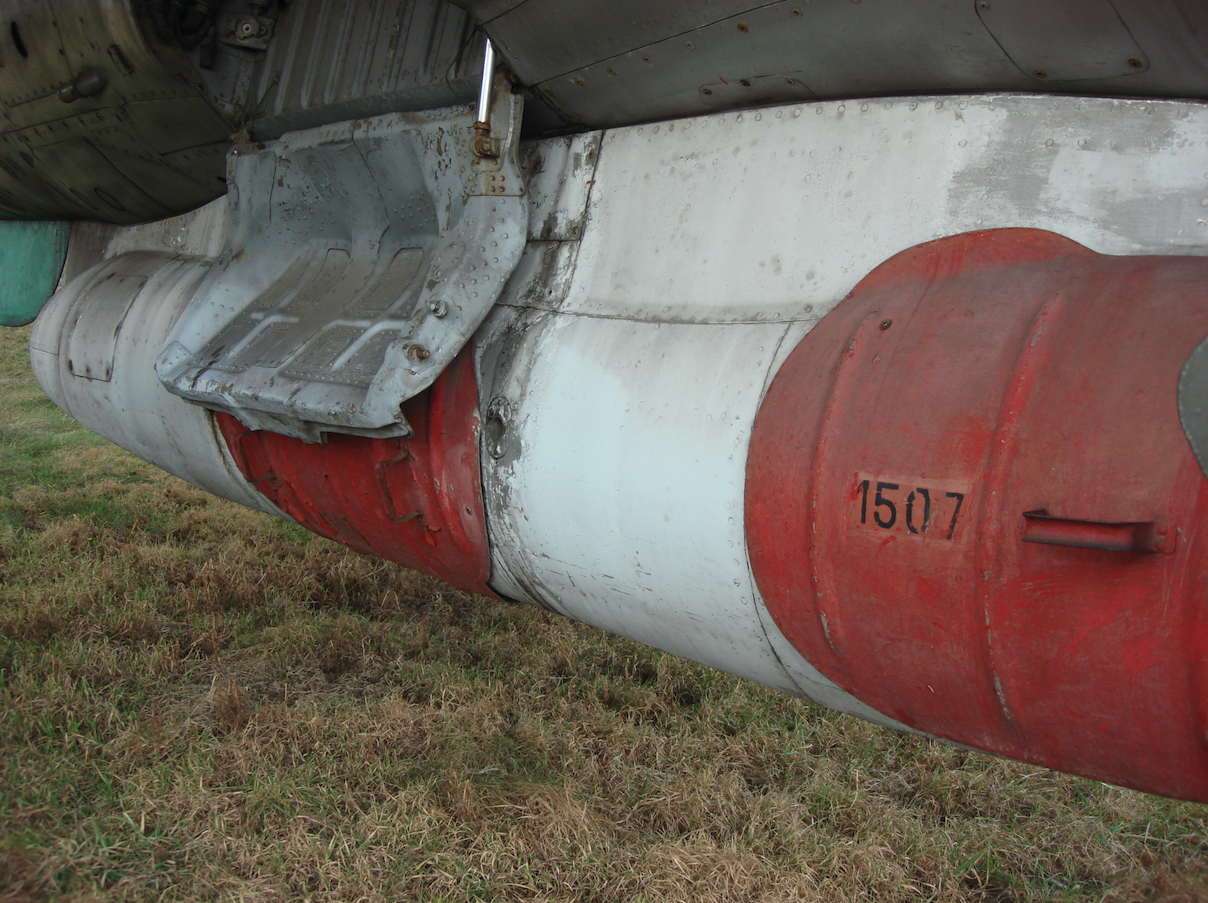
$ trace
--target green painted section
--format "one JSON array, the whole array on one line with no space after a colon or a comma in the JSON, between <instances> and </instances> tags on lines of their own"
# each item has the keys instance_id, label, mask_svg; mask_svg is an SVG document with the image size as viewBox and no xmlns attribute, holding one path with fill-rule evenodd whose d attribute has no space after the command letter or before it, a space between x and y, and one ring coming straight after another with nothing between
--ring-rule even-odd
<instances>
[{"instance_id":1,"label":"green painted section","mask_svg":"<svg viewBox=\"0 0 1208 903\"><path fill-rule=\"evenodd\" d=\"M54 291L65 261L71 223L63 221L31 222L18 221L0 221L0 326L21 326L32 322Z\"/></svg>"}]
</instances>

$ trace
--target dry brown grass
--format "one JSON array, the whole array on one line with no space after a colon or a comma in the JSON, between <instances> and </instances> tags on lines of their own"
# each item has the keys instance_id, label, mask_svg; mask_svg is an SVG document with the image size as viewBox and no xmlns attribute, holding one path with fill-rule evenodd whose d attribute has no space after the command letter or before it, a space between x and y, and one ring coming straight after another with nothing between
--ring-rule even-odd
<instances>
[{"instance_id":1,"label":"dry brown grass","mask_svg":"<svg viewBox=\"0 0 1208 903\"><path fill-rule=\"evenodd\" d=\"M1208 899L1204 810L892 733L535 610L475 598L208 497L76 431L27 388L11 332L0 340L0 501L0 900L615 901L1191 901Z\"/></svg>"}]
</instances>

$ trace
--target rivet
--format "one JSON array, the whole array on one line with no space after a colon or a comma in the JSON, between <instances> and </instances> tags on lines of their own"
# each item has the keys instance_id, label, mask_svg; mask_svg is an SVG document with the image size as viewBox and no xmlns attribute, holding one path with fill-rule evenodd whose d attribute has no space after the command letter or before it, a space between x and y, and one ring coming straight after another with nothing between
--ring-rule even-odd
<instances>
[{"instance_id":1,"label":"rivet","mask_svg":"<svg viewBox=\"0 0 1208 903\"><path fill-rule=\"evenodd\" d=\"M886 330L891 327L893 322L892 319L886 318L880 322L879 327L882 330Z\"/></svg>"},{"instance_id":2,"label":"rivet","mask_svg":"<svg viewBox=\"0 0 1208 903\"><path fill-rule=\"evenodd\" d=\"M1144 64L1140 59L1131 58L1126 62L1130 68L1136 69L1140 69L1144 67Z\"/></svg>"}]
</instances>

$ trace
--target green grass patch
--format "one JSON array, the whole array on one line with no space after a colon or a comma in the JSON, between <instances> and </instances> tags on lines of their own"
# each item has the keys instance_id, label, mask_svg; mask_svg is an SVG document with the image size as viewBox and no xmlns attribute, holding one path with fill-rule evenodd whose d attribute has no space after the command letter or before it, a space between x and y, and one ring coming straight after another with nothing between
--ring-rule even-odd
<instances>
[{"instance_id":1,"label":"green grass patch","mask_svg":"<svg viewBox=\"0 0 1208 903\"><path fill-rule=\"evenodd\" d=\"M201 493L83 431L46 401L28 376L25 329L0 332L0 809L0 900L292 900L941 901L1198 900L1208 898L1204 807L1168 801L894 733L539 611L471 596Z\"/></svg>"}]
</instances>

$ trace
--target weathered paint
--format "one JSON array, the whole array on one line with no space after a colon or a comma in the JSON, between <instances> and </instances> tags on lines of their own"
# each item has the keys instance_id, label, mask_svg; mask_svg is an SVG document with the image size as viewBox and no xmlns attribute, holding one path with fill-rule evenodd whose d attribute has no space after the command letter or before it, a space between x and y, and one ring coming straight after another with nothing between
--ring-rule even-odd
<instances>
[{"instance_id":1,"label":"weathered paint","mask_svg":"<svg viewBox=\"0 0 1208 903\"><path fill-rule=\"evenodd\" d=\"M495 105L492 122L501 145L497 157L477 157L471 150L473 111L467 108L383 116L290 133L268 146L243 145L232 150L228 175L230 219L227 245L183 315L156 367L167 389L191 401L233 413L246 425L318 442L323 433L340 432L384 438L409 435L410 428L400 415L400 403L429 387L477 329L524 251L528 209L516 154L521 98L505 92Z\"/></svg>"},{"instance_id":2,"label":"weathered paint","mask_svg":"<svg viewBox=\"0 0 1208 903\"><path fill-rule=\"evenodd\" d=\"M1166 255L1171 263L1208 252L1200 204L1208 165L1208 113L1194 104L1024 97L898 98L769 108L537 143L524 154L531 186L528 245L473 344L483 422L481 468L490 564L486 588L898 728L892 698L862 698L865 689L784 633L762 592L749 559L748 449L769 385L791 353L864 276L912 245L971 231L1012 227L1049 230L1103 255ZM415 540L381 518L382 490L367 476L378 463L399 457L370 444L302 447L262 436L273 460L248 474L287 480L299 506L347 517L346 541L405 560ZM1048 510L1032 537L1086 542L1105 523L1113 541L1158 547L1156 518L1137 514ZM425 466L389 492L395 519L423 508L421 483L437 472ZM1130 335L1147 295L1117 295L1102 326ZM1029 542L1027 554L1143 555L1178 563L1184 552L1108 552ZM73 378L73 390L99 411L112 402L102 379ZM1086 772L1096 762L1071 749L1062 766ZM859 680L874 682L880 651L867 655ZM175 304L178 288L148 284L139 295L161 291ZM918 493L910 519L934 517ZM162 259L146 271L169 273L182 262ZM1088 747L1101 742L1093 724L1079 736ZM241 487L268 502L232 464ZM791 486L773 501L794 504ZM947 482L935 488L960 493L962 484ZM115 405L114 422L134 415Z\"/></svg>"},{"instance_id":3,"label":"weathered paint","mask_svg":"<svg viewBox=\"0 0 1208 903\"><path fill-rule=\"evenodd\" d=\"M1203 612L1208 485L1178 422L1177 383L1182 363L1208 329L1208 260L1201 258L1105 257L1045 231L1003 230L955 236L906 251L876 269L796 347L776 376L757 416L749 457L745 508L751 563L762 595L779 628L823 674L873 707L919 730L1019 759L1165 795L1208 801L1208 713L1201 694L1208 667L1208 623Z\"/></svg>"},{"instance_id":4,"label":"weathered paint","mask_svg":"<svg viewBox=\"0 0 1208 903\"><path fill-rule=\"evenodd\" d=\"M159 467L211 493L277 516L284 515L240 475L215 427L212 414L201 407L186 404L166 391L154 376L154 361L210 262L193 257L171 257L145 251L129 251L86 268L52 297L35 322L30 337L30 361L35 378L51 400L82 425ZM119 247L150 240L153 230L138 226L139 233L110 243ZM159 234L180 238L188 235L179 224ZM213 221L201 210L196 217L203 223Z\"/></svg>"},{"instance_id":5,"label":"weathered paint","mask_svg":"<svg viewBox=\"0 0 1208 903\"><path fill-rule=\"evenodd\" d=\"M36 222L0 221L0 326L23 326L33 321L53 292L62 270L67 251L70 223L56 221Z\"/></svg>"},{"instance_id":6,"label":"weathered paint","mask_svg":"<svg viewBox=\"0 0 1208 903\"><path fill-rule=\"evenodd\" d=\"M223 436L242 474L272 502L308 529L359 550L439 577L464 589L493 596L487 585L490 569L478 458L477 384L469 352L456 357L430 389L403 404L403 412L414 431L410 437L386 439L330 434L324 443L311 443L267 431L251 431L229 414L216 414Z\"/></svg>"}]
</instances>

